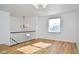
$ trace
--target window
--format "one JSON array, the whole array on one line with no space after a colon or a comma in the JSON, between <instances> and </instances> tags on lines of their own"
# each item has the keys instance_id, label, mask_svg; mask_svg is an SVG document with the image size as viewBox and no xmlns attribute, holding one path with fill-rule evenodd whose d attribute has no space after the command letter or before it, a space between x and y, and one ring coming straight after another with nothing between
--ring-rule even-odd
<instances>
[{"instance_id":1,"label":"window","mask_svg":"<svg viewBox=\"0 0 79 59\"><path fill-rule=\"evenodd\" d=\"M49 24L48 31L51 32L60 32L60 18L51 18L53 19L49 19Z\"/></svg>"}]
</instances>

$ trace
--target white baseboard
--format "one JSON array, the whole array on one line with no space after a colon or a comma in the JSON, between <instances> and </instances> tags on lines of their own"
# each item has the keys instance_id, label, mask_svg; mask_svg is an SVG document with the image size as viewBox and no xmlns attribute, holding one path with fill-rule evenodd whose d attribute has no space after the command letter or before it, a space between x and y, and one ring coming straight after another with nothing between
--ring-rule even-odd
<instances>
[{"instance_id":1,"label":"white baseboard","mask_svg":"<svg viewBox=\"0 0 79 59\"><path fill-rule=\"evenodd\" d=\"M58 39L54 39L44 38L36 38L39 39L43 39L52 40L61 41L66 42L77 43L75 41L63 40Z\"/></svg>"}]
</instances>

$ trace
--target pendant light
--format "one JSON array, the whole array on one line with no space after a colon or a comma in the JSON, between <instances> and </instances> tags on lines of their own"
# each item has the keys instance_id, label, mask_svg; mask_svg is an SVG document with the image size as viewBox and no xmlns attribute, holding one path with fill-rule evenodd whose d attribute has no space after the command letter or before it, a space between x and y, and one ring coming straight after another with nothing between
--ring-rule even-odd
<instances>
[{"instance_id":1,"label":"pendant light","mask_svg":"<svg viewBox=\"0 0 79 59\"><path fill-rule=\"evenodd\" d=\"M25 24L25 16L23 16L23 24L20 26L23 30L27 28L27 26Z\"/></svg>"}]
</instances>

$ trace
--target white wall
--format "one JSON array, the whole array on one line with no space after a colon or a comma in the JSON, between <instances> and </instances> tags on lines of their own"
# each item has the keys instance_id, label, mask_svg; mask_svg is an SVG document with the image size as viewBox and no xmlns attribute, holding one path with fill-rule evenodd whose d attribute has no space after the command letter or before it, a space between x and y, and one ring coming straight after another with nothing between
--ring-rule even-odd
<instances>
[{"instance_id":1,"label":"white wall","mask_svg":"<svg viewBox=\"0 0 79 59\"><path fill-rule=\"evenodd\" d=\"M22 26L22 20L21 19L16 17L10 16L10 21L11 19L10 24L10 31L13 31L11 32L16 31L21 31L20 26L21 24Z\"/></svg>"},{"instance_id":2,"label":"white wall","mask_svg":"<svg viewBox=\"0 0 79 59\"><path fill-rule=\"evenodd\" d=\"M59 33L49 33L48 30L48 17L38 17L38 31L37 29L38 35L37 33L38 38L43 38L55 40L63 41L76 42L76 12L70 12L72 13L67 13L60 15L57 16L61 16L61 32ZM53 18L53 15L52 16Z\"/></svg>"},{"instance_id":3,"label":"white wall","mask_svg":"<svg viewBox=\"0 0 79 59\"><path fill-rule=\"evenodd\" d=\"M9 28L10 22L10 14L8 12L0 11L0 44L3 44L10 45L10 26Z\"/></svg>"},{"instance_id":4,"label":"white wall","mask_svg":"<svg viewBox=\"0 0 79 59\"><path fill-rule=\"evenodd\" d=\"M77 23L76 27L77 29L76 34L77 32L77 37L76 41L78 49L79 51L79 9L77 12L77 20L76 25Z\"/></svg>"}]
</instances>

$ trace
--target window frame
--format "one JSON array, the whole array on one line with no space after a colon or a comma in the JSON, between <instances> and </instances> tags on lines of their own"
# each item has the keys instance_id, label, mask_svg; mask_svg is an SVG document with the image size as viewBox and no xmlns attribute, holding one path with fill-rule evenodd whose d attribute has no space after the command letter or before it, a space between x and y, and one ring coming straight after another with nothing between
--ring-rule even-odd
<instances>
[{"instance_id":1,"label":"window frame","mask_svg":"<svg viewBox=\"0 0 79 59\"><path fill-rule=\"evenodd\" d=\"M51 33L60 33L61 31L61 17L51 17L53 18L48 18L48 32ZM54 19L58 19L56 18L60 18L60 31L55 32L57 31L49 31L49 20Z\"/></svg>"}]
</instances>

